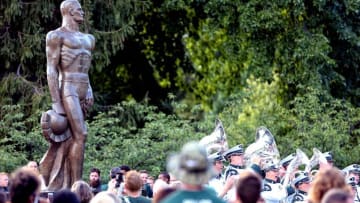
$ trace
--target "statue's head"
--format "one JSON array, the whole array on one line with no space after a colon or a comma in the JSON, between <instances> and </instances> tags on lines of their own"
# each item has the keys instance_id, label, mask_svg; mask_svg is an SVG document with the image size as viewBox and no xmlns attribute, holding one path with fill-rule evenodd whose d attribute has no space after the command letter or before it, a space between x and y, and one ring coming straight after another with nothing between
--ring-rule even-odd
<instances>
[{"instance_id":1,"label":"statue's head","mask_svg":"<svg viewBox=\"0 0 360 203\"><path fill-rule=\"evenodd\" d=\"M81 7L80 4L78 0L66 0L62 2L60 6L61 15L64 16L69 15L72 11L78 7L82 8Z\"/></svg>"}]
</instances>

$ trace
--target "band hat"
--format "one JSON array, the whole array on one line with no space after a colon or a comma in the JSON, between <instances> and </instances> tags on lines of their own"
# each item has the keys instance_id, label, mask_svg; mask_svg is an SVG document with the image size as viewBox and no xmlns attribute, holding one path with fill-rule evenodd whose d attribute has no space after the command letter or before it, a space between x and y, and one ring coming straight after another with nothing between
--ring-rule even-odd
<instances>
[{"instance_id":1,"label":"band hat","mask_svg":"<svg viewBox=\"0 0 360 203\"><path fill-rule=\"evenodd\" d=\"M210 178L215 174L212 168L212 164L208 159L206 149L197 142L189 142L182 147L180 153L171 155L168 157L167 164L167 170L174 175L177 179L186 184L195 185L199 185L207 183Z\"/></svg>"},{"instance_id":2,"label":"band hat","mask_svg":"<svg viewBox=\"0 0 360 203\"><path fill-rule=\"evenodd\" d=\"M346 173L353 173L360 174L360 165L356 164L351 164L353 165L350 165L346 167L343 169L341 170L344 171Z\"/></svg>"},{"instance_id":3,"label":"band hat","mask_svg":"<svg viewBox=\"0 0 360 203\"><path fill-rule=\"evenodd\" d=\"M244 154L244 150L242 145L240 144L238 145L233 147L226 151L225 151L223 156L228 160L231 155L236 154Z\"/></svg>"},{"instance_id":4,"label":"band hat","mask_svg":"<svg viewBox=\"0 0 360 203\"><path fill-rule=\"evenodd\" d=\"M332 152L324 152L323 154L327 161L329 162L333 162L333 157Z\"/></svg>"},{"instance_id":5,"label":"band hat","mask_svg":"<svg viewBox=\"0 0 360 203\"><path fill-rule=\"evenodd\" d=\"M289 155L280 161L280 165L284 167L287 167L291 161L295 158L295 153L293 153Z\"/></svg>"},{"instance_id":6,"label":"band hat","mask_svg":"<svg viewBox=\"0 0 360 203\"><path fill-rule=\"evenodd\" d=\"M295 187L296 187L303 183L310 183L311 181L311 180L308 173L306 172L300 171L296 173L295 176L295 177L292 182Z\"/></svg>"},{"instance_id":7,"label":"band hat","mask_svg":"<svg viewBox=\"0 0 360 203\"><path fill-rule=\"evenodd\" d=\"M278 171L280 168L278 163L276 163L272 160L268 160L268 161L264 163L263 168L263 169L265 172L272 171Z\"/></svg>"},{"instance_id":8,"label":"band hat","mask_svg":"<svg viewBox=\"0 0 360 203\"><path fill-rule=\"evenodd\" d=\"M206 158L210 159L208 160L212 162L219 161L224 161L224 158L220 152L215 152L217 153L214 153L210 155Z\"/></svg>"}]
</instances>

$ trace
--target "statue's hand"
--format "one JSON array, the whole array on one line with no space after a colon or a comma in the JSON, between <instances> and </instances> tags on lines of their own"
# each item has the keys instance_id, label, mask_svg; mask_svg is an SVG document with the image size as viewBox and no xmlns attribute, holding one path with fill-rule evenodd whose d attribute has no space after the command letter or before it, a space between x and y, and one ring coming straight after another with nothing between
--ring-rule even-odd
<instances>
[{"instance_id":1,"label":"statue's hand","mask_svg":"<svg viewBox=\"0 0 360 203\"><path fill-rule=\"evenodd\" d=\"M94 101L92 91L88 91L86 97L85 101L86 107L87 109L91 107L92 106L93 106Z\"/></svg>"},{"instance_id":2,"label":"statue's hand","mask_svg":"<svg viewBox=\"0 0 360 203\"><path fill-rule=\"evenodd\" d=\"M58 102L52 104L52 108L55 112L59 114L66 115L64 108L62 104Z\"/></svg>"}]
</instances>

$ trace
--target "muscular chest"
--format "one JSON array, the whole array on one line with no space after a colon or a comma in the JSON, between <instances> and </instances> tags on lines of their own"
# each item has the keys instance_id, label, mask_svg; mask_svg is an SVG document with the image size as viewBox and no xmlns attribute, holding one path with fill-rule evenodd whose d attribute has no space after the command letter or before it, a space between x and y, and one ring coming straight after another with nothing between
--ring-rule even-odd
<instances>
[{"instance_id":1,"label":"muscular chest","mask_svg":"<svg viewBox=\"0 0 360 203\"><path fill-rule=\"evenodd\" d=\"M92 43L90 37L85 34L69 34L65 39L64 37L63 45L64 45L69 48L74 49L85 50L90 51L92 48Z\"/></svg>"}]
</instances>

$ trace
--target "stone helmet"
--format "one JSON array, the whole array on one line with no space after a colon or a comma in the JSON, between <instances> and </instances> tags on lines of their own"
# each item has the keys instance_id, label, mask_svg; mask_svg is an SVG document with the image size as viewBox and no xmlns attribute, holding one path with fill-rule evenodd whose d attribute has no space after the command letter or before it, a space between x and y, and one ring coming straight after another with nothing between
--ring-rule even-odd
<instances>
[{"instance_id":1,"label":"stone helmet","mask_svg":"<svg viewBox=\"0 0 360 203\"><path fill-rule=\"evenodd\" d=\"M67 118L64 116L57 113L53 110L47 110L49 111L43 113L41 119L41 125L43 133L46 139L47 139L54 142L60 142L64 141L70 137L71 135Z\"/></svg>"}]
</instances>

